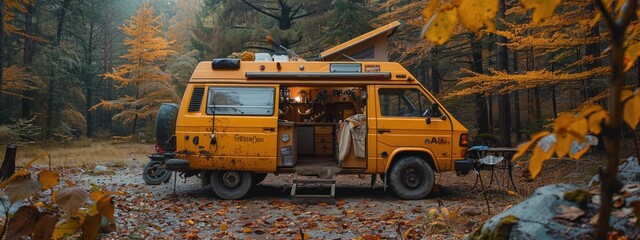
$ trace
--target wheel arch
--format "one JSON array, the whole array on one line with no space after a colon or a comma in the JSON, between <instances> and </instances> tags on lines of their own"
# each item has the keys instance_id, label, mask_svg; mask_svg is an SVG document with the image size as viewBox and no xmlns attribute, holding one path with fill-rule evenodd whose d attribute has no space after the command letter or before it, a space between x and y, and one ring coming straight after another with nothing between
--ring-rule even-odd
<instances>
[{"instance_id":1,"label":"wheel arch","mask_svg":"<svg viewBox=\"0 0 640 240\"><path fill-rule=\"evenodd\" d=\"M392 152L390 156L391 161L388 161L383 172L387 173L390 169L393 164L403 157L408 156L415 156L419 157L425 161L433 168L436 173L440 171L437 164L435 164L435 159L433 154L430 150L421 148L400 148Z\"/></svg>"}]
</instances>

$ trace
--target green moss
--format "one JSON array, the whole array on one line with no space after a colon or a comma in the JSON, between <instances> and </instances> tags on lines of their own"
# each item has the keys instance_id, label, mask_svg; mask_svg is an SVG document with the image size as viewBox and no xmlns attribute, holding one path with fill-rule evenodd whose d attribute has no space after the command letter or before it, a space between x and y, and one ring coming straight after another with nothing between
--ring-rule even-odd
<instances>
[{"instance_id":1,"label":"green moss","mask_svg":"<svg viewBox=\"0 0 640 240\"><path fill-rule=\"evenodd\" d=\"M508 215L501 219L497 224L493 232L487 231L483 231L484 223L479 227L470 235L469 239L474 240L490 240L488 239L496 240L500 240L509 239L510 233L513 226L517 224L519 220L516 216L512 215Z\"/></svg>"},{"instance_id":2,"label":"green moss","mask_svg":"<svg viewBox=\"0 0 640 240\"><path fill-rule=\"evenodd\" d=\"M565 192L563 196L564 200L574 202L580 205L587 202L590 198L591 196L589 192L585 190L579 189L578 189L574 191Z\"/></svg>"},{"instance_id":3,"label":"green moss","mask_svg":"<svg viewBox=\"0 0 640 240\"><path fill-rule=\"evenodd\" d=\"M482 232L484 224L483 222L474 232L473 232L469 238L469 239L474 240L488 239L488 233L487 235L486 231L484 235L482 235Z\"/></svg>"},{"instance_id":4,"label":"green moss","mask_svg":"<svg viewBox=\"0 0 640 240\"><path fill-rule=\"evenodd\" d=\"M492 235L492 239L496 240L500 240L509 239L510 233L513 226L517 224L519 219L516 216L512 215L508 215L501 219L496 226L494 230Z\"/></svg>"}]
</instances>

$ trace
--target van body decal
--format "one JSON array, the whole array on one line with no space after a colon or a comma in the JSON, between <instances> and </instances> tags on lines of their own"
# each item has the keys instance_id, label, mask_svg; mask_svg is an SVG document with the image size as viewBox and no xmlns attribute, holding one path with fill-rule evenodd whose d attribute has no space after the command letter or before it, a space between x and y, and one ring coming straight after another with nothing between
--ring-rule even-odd
<instances>
[{"instance_id":1,"label":"van body decal","mask_svg":"<svg viewBox=\"0 0 640 240\"><path fill-rule=\"evenodd\" d=\"M264 138L255 136L249 136L251 137L246 136L242 136L237 134L235 135L234 136L234 140L237 142L247 142L256 143L260 143L264 142Z\"/></svg>"},{"instance_id":2,"label":"van body decal","mask_svg":"<svg viewBox=\"0 0 640 240\"><path fill-rule=\"evenodd\" d=\"M449 144L450 142L449 138L447 137L431 137L433 138L429 138L425 139L425 144Z\"/></svg>"}]
</instances>

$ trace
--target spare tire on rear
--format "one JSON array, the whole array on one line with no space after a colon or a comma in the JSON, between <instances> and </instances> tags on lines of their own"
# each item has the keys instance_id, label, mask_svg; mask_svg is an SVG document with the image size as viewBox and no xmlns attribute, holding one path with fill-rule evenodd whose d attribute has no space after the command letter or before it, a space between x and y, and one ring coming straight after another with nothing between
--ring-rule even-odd
<instances>
[{"instance_id":1,"label":"spare tire on rear","mask_svg":"<svg viewBox=\"0 0 640 240\"><path fill-rule=\"evenodd\" d=\"M156 127L156 142L163 150L170 151L175 151L176 149L175 129L179 106L178 104L172 103L163 103L160 107L157 115L155 129Z\"/></svg>"}]
</instances>

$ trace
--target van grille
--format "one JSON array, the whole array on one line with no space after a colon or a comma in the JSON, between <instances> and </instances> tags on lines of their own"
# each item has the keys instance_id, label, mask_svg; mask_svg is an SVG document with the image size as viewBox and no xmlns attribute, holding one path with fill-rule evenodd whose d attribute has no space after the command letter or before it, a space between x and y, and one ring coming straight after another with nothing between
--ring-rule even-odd
<instances>
[{"instance_id":1,"label":"van grille","mask_svg":"<svg viewBox=\"0 0 640 240\"><path fill-rule=\"evenodd\" d=\"M200 111L200 108L202 101L204 93L204 88L200 88L194 88L191 98L189 103L188 112L196 112Z\"/></svg>"}]
</instances>

